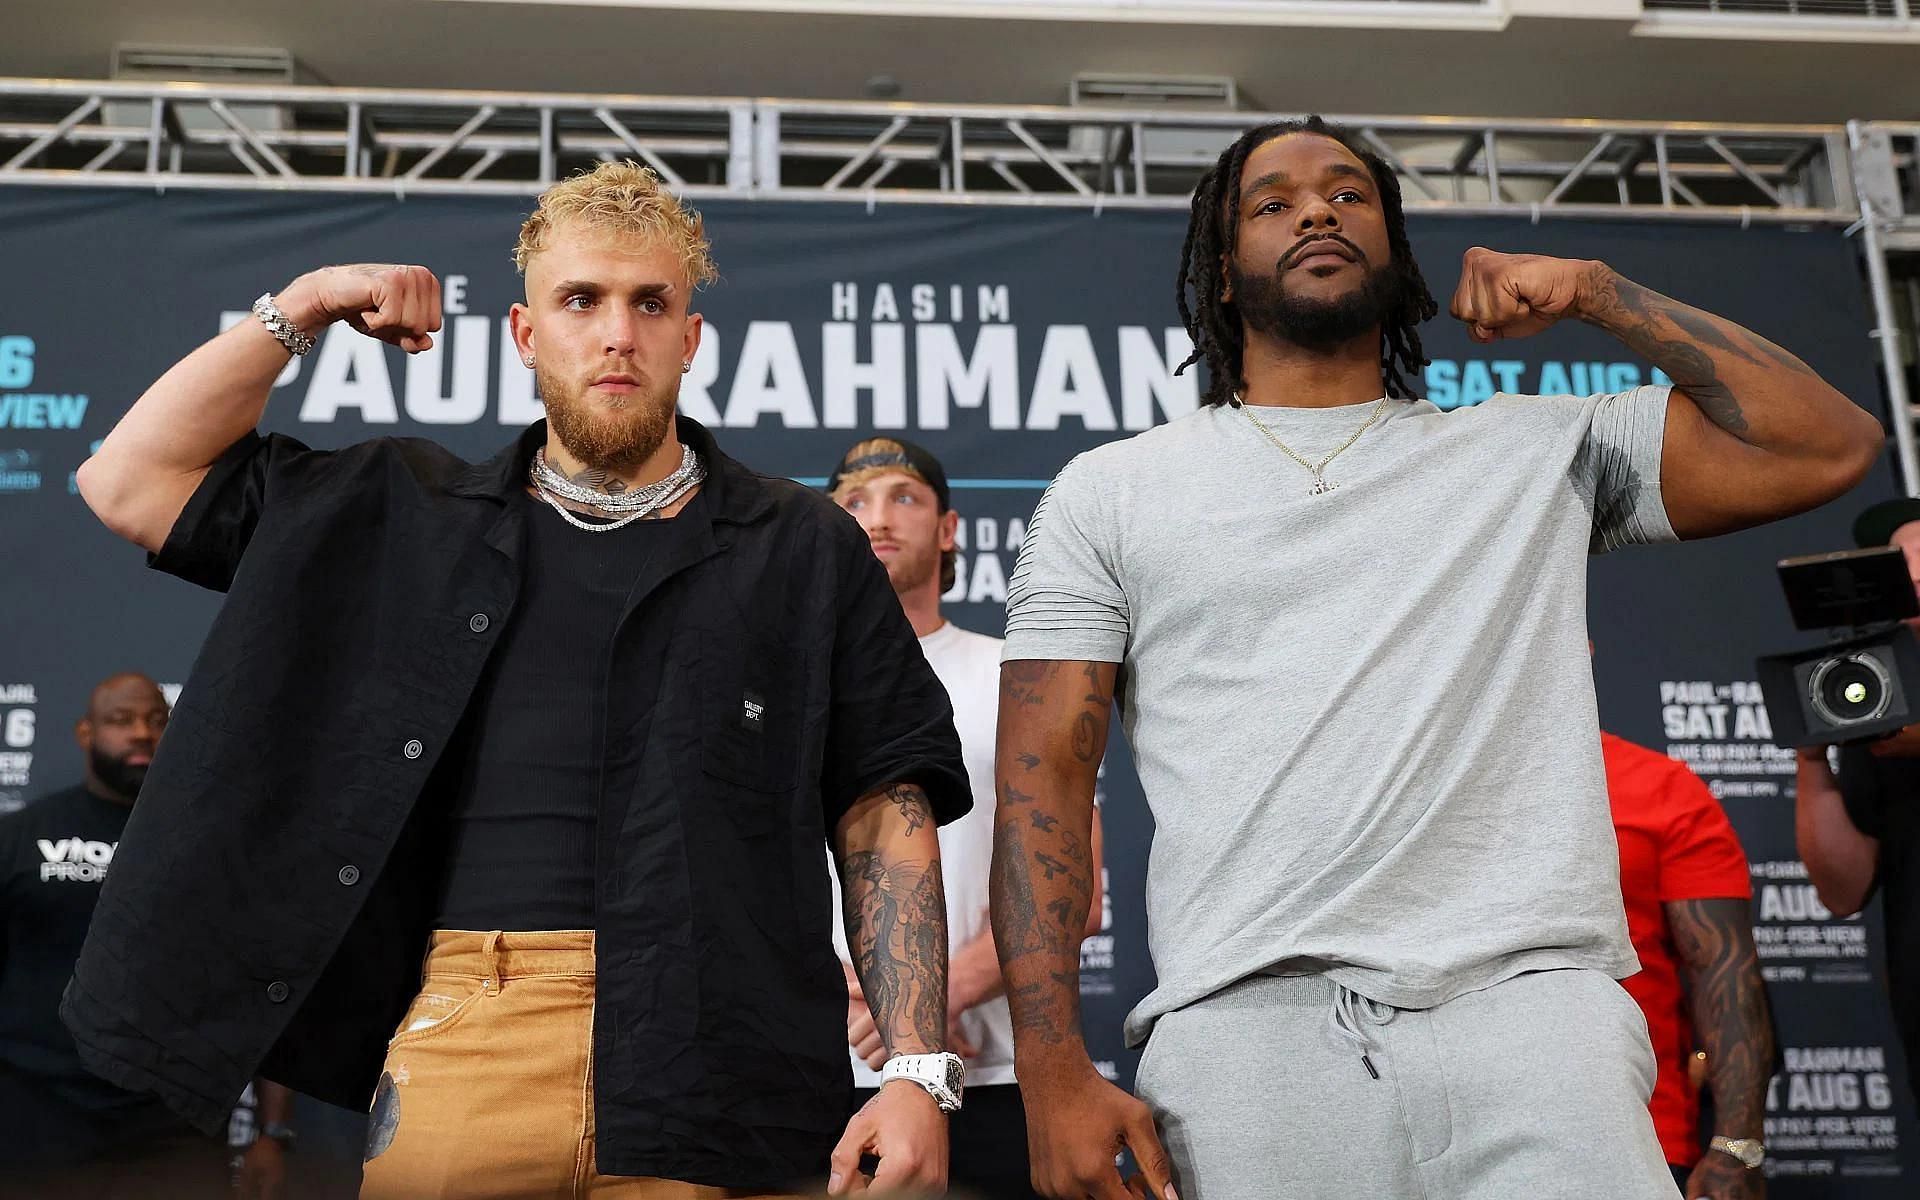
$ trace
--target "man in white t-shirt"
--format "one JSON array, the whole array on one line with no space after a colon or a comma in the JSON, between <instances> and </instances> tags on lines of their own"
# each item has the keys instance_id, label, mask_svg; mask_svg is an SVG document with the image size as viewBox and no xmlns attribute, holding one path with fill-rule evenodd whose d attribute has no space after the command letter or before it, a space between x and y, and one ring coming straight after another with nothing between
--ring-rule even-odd
<instances>
[{"instance_id":1,"label":"man in white t-shirt","mask_svg":"<svg viewBox=\"0 0 1920 1200\"><path fill-rule=\"evenodd\" d=\"M992 1198L1032 1196L1025 1117L1015 1079L1010 1012L989 921L988 881L994 831L993 761L1002 641L955 627L941 615L941 594L954 583L958 523L943 466L925 449L896 438L873 438L851 446L827 482L829 496L862 524L893 585L929 663L948 691L975 800L973 812L939 830L949 941L948 1047L966 1060L964 1104L950 1119L950 1185L956 1192ZM832 923L849 990L848 1037L859 1103L865 1102L878 1086L886 1055L851 962L842 922ZM1091 836L1093 893L1086 933L1098 932L1101 916L1100 828L1096 819Z\"/></svg>"}]
</instances>

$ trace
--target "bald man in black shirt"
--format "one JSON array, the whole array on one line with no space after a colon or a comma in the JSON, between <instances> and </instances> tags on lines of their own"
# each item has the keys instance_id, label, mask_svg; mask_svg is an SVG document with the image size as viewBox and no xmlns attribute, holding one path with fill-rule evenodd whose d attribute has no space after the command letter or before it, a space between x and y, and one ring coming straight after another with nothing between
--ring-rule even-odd
<instances>
[{"instance_id":1,"label":"bald man in black shirt","mask_svg":"<svg viewBox=\"0 0 1920 1200\"><path fill-rule=\"evenodd\" d=\"M86 1195L161 1194L162 1178L216 1190L226 1187L224 1145L197 1134L152 1097L126 1092L86 1072L57 1011L122 834L170 714L160 687L144 675L127 672L97 684L74 732L84 758L83 781L0 819L0 1194L37 1194L31 1172L44 1167L67 1195L78 1178Z\"/></svg>"}]
</instances>

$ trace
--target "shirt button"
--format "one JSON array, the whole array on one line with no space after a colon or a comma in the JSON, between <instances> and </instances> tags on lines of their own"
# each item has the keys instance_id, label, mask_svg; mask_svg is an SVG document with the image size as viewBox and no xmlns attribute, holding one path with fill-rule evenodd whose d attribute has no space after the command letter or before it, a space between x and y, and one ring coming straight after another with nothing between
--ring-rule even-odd
<instances>
[{"instance_id":1,"label":"shirt button","mask_svg":"<svg viewBox=\"0 0 1920 1200\"><path fill-rule=\"evenodd\" d=\"M267 986L266 993L268 1000L275 1004L284 1003L290 994L290 987L283 981L274 981Z\"/></svg>"},{"instance_id":2,"label":"shirt button","mask_svg":"<svg viewBox=\"0 0 1920 1200\"><path fill-rule=\"evenodd\" d=\"M486 632L490 624L490 619L486 613L475 613L470 617L469 624L471 631L477 634Z\"/></svg>"},{"instance_id":3,"label":"shirt button","mask_svg":"<svg viewBox=\"0 0 1920 1200\"><path fill-rule=\"evenodd\" d=\"M345 886L354 886L360 878L360 870L355 866L350 864L342 867L338 873L339 882Z\"/></svg>"},{"instance_id":4,"label":"shirt button","mask_svg":"<svg viewBox=\"0 0 1920 1200\"><path fill-rule=\"evenodd\" d=\"M403 748L403 755L410 760L416 760L422 756L424 749L422 742L417 739L413 739L406 742Z\"/></svg>"}]
</instances>

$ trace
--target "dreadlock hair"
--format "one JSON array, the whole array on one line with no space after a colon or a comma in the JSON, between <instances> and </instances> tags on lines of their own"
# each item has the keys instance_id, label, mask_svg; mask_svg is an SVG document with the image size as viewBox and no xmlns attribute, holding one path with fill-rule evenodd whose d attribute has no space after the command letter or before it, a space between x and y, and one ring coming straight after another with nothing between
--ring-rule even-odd
<instances>
[{"instance_id":1,"label":"dreadlock hair","mask_svg":"<svg viewBox=\"0 0 1920 1200\"><path fill-rule=\"evenodd\" d=\"M1389 239L1390 268L1398 277L1399 302L1382 322L1381 370L1387 396L1418 398L1406 375L1418 376L1427 361L1416 326L1435 315L1438 307L1410 251L1398 178L1389 166L1351 133L1314 115L1305 119L1270 123L1251 129L1225 150L1195 188L1176 287L1177 307L1195 349L1176 371L1176 375L1205 357L1209 378L1203 401L1206 405L1238 404L1237 395L1246 385L1243 375L1244 336L1241 319L1232 302L1221 298L1226 280L1225 265L1236 251L1237 203L1244 165L1252 152L1273 139L1292 133L1309 133L1337 141L1365 164L1379 190Z\"/></svg>"}]
</instances>

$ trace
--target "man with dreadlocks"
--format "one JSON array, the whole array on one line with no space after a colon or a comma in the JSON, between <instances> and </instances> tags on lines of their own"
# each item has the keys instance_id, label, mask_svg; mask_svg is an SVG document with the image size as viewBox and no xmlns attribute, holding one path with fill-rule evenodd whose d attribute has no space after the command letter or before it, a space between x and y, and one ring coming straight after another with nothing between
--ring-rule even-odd
<instances>
[{"instance_id":1,"label":"man with dreadlocks","mask_svg":"<svg viewBox=\"0 0 1920 1200\"><path fill-rule=\"evenodd\" d=\"M1438 308L1410 252L1395 175L1359 142L1317 120L1256 128L1225 152L1197 189L1179 277L1180 307L1211 381L1200 411L1073 460L1035 510L1012 582L1000 698L992 928L1008 981L1037 1189L1051 1197L1127 1196L1113 1156L1124 1145L1141 1169L1132 1193L1190 1200L1367 1195L1484 1200L1547 1196L1644 1200L1676 1194L1646 1109L1655 1071L1642 1016L1615 980L1638 969L1623 916L1585 637L1586 555L1630 544L1712 535L1791 515L1835 498L1863 477L1883 445L1879 425L1793 356L1749 331L1634 284L1600 263L1470 250L1451 309L1481 344L1575 319L1609 331L1675 381L1605 396L1498 397L1447 415L1414 393L1425 360L1415 328ZM1089 1061L1078 1026L1076 948L1092 884L1084 847L1111 702L1117 699L1156 825L1147 900L1158 987L1128 1017L1128 1042L1145 1043L1137 1100L1104 1081Z\"/></svg>"}]
</instances>

